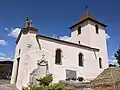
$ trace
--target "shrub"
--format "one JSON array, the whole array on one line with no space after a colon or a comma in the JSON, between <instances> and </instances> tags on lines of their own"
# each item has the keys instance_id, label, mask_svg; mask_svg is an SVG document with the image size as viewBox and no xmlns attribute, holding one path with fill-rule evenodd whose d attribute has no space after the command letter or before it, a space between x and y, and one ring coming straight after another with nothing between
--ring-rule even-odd
<instances>
[{"instance_id":1,"label":"shrub","mask_svg":"<svg viewBox=\"0 0 120 90\"><path fill-rule=\"evenodd\" d=\"M24 89L27 90L49 90L47 86L38 86L32 85L30 86Z\"/></svg>"},{"instance_id":2,"label":"shrub","mask_svg":"<svg viewBox=\"0 0 120 90\"><path fill-rule=\"evenodd\" d=\"M38 82L39 80L39 85L29 85L29 86L24 89L26 90L62 90L63 86L61 83L56 84L52 85L49 84L53 81L53 79L52 74L48 74L50 75L47 75L44 77L37 80Z\"/></svg>"},{"instance_id":3,"label":"shrub","mask_svg":"<svg viewBox=\"0 0 120 90\"><path fill-rule=\"evenodd\" d=\"M50 90L62 90L63 86L63 84L59 83L57 84L51 85L49 89Z\"/></svg>"},{"instance_id":4,"label":"shrub","mask_svg":"<svg viewBox=\"0 0 120 90\"><path fill-rule=\"evenodd\" d=\"M37 80L38 82L39 80L39 84L43 86L49 86L49 85L53 80L52 74L48 74L50 75L47 75L44 77Z\"/></svg>"}]
</instances>

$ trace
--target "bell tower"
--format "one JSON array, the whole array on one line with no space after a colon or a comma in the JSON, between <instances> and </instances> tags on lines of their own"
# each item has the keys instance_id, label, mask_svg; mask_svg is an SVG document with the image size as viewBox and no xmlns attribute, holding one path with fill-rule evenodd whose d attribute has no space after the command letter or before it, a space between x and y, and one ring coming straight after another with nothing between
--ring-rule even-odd
<instances>
[{"instance_id":1,"label":"bell tower","mask_svg":"<svg viewBox=\"0 0 120 90\"><path fill-rule=\"evenodd\" d=\"M89 46L90 47L97 48L101 51L99 51L99 55L98 58L103 58L101 59L107 60L103 63L107 63L104 67L107 67L108 62L107 48L106 41L105 31L105 27L106 27L108 26L104 24L97 20L87 11L86 11L82 17L81 17L79 21L70 27L71 31L71 40L72 42L80 44Z\"/></svg>"},{"instance_id":2,"label":"bell tower","mask_svg":"<svg viewBox=\"0 0 120 90\"><path fill-rule=\"evenodd\" d=\"M83 16L82 16L78 22L70 27L71 31L71 40L76 43L80 42L79 43L81 44L90 46L99 47L94 43L95 39L97 39L97 41L100 36L103 38L105 37L105 29L106 25L98 21L87 11L86 11Z\"/></svg>"}]
</instances>

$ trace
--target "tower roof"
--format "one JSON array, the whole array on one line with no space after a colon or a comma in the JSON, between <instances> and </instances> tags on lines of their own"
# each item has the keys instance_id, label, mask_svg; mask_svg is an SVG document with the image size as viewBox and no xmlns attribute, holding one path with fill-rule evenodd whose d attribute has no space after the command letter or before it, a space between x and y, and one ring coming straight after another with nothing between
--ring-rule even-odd
<instances>
[{"instance_id":1,"label":"tower roof","mask_svg":"<svg viewBox=\"0 0 120 90\"><path fill-rule=\"evenodd\" d=\"M96 20L87 10L77 23L71 26L70 29L71 29L81 23L87 20L92 20L92 21L101 25L105 27L106 27L108 26L104 24L97 20Z\"/></svg>"},{"instance_id":2,"label":"tower roof","mask_svg":"<svg viewBox=\"0 0 120 90\"><path fill-rule=\"evenodd\" d=\"M82 21L88 18L90 18L94 20L96 20L87 10L82 17L81 16L80 21Z\"/></svg>"}]
</instances>

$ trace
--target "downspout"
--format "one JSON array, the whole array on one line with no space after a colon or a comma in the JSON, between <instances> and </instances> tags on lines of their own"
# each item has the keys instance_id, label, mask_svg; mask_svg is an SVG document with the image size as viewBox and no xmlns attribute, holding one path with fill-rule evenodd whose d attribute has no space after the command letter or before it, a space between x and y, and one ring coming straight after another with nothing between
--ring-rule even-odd
<instances>
[{"instance_id":1,"label":"downspout","mask_svg":"<svg viewBox=\"0 0 120 90\"><path fill-rule=\"evenodd\" d=\"M41 50L41 46L38 39L38 36L36 34L36 38L39 48L39 50Z\"/></svg>"},{"instance_id":2,"label":"downspout","mask_svg":"<svg viewBox=\"0 0 120 90\"><path fill-rule=\"evenodd\" d=\"M97 55L94 49L93 51L96 59L97 61ZM99 52L99 51L98 50L98 52Z\"/></svg>"}]
</instances>

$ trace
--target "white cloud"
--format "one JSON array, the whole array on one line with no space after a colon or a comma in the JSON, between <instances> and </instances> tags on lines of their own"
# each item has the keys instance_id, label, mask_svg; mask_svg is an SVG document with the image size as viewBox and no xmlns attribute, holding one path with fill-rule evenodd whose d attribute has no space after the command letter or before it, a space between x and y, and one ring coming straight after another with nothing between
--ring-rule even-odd
<instances>
[{"instance_id":1,"label":"white cloud","mask_svg":"<svg viewBox=\"0 0 120 90\"><path fill-rule=\"evenodd\" d=\"M52 38L54 38L58 39L58 36L55 34L53 34Z\"/></svg>"},{"instance_id":2,"label":"white cloud","mask_svg":"<svg viewBox=\"0 0 120 90\"><path fill-rule=\"evenodd\" d=\"M7 35L10 36L17 38L21 30L22 29L18 28L13 29L12 27L12 31Z\"/></svg>"},{"instance_id":3,"label":"white cloud","mask_svg":"<svg viewBox=\"0 0 120 90\"><path fill-rule=\"evenodd\" d=\"M59 36L55 34L53 34L52 38L61 39L59 40L69 41L70 39L70 37L68 36Z\"/></svg>"},{"instance_id":4,"label":"white cloud","mask_svg":"<svg viewBox=\"0 0 120 90\"><path fill-rule=\"evenodd\" d=\"M115 57L113 56L111 56L109 60L109 63L114 65L118 65L118 63Z\"/></svg>"},{"instance_id":5,"label":"white cloud","mask_svg":"<svg viewBox=\"0 0 120 90\"><path fill-rule=\"evenodd\" d=\"M4 28L5 31L8 31L8 28Z\"/></svg>"},{"instance_id":6,"label":"white cloud","mask_svg":"<svg viewBox=\"0 0 120 90\"><path fill-rule=\"evenodd\" d=\"M0 59L0 61L11 61L13 60L9 57L7 57L1 56Z\"/></svg>"},{"instance_id":7,"label":"white cloud","mask_svg":"<svg viewBox=\"0 0 120 90\"><path fill-rule=\"evenodd\" d=\"M111 38L107 33L105 35L107 40Z\"/></svg>"},{"instance_id":8,"label":"white cloud","mask_svg":"<svg viewBox=\"0 0 120 90\"><path fill-rule=\"evenodd\" d=\"M10 57L6 56L7 55L1 52L0 53L0 61L10 61L14 60Z\"/></svg>"},{"instance_id":9,"label":"white cloud","mask_svg":"<svg viewBox=\"0 0 120 90\"><path fill-rule=\"evenodd\" d=\"M110 63L110 64L117 65L118 65L118 63L116 59L113 59Z\"/></svg>"},{"instance_id":10,"label":"white cloud","mask_svg":"<svg viewBox=\"0 0 120 90\"><path fill-rule=\"evenodd\" d=\"M62 40L69 41L70 39L70 37L68 36L60 36L59 39Z\"/></svg>"},{"instance_id":11,"label":"white cloud","mask_svg":"<svg viewBox=\"0 0 120 90\"><path fill-rule=\"evenodd\" d=\"M0 52L0 56L6 56L4 53Z\"/></svg>"},{"instance_id":12,"label":"white cloud","mask_svg":"<svg viewBox=\"0 0 120 90\"><path fill-rule=\"evenodd\" d=\"M0 40L0 44L3 45L7 45L7 42L4 40Z\"/></svg>"},{"instance_id":13,"label":"white cloud","mask_svg":"<svg viewBox=\"0 0 120 90\"><path fill-rule=\"evenodd\" d=\"M117 60L115 59L111 61L113 62L112 63L116 64L117 62Z\"/></svg>"}]
</instances>

